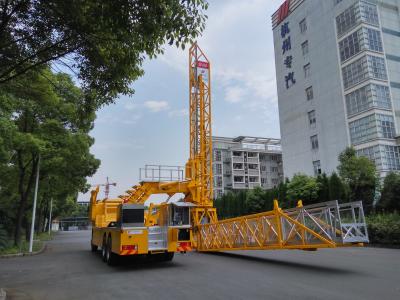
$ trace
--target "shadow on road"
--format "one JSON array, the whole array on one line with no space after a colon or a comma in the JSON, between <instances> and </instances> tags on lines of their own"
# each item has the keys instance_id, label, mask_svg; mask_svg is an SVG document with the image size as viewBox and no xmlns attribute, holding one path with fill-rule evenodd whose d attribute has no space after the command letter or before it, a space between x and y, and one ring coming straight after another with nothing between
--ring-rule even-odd
<instances>
[{"instance_id":1,"label":"shadow on road","mask_svg":"<svg viewBox=\"0 0 400 300\"><path fill-rule=\"evenodd\" d=\"M316 272L330 274L346 275L352 274L356 274L360 273L353 270L349 270L337 268L328 267L296 262L292 262L286 261L267 258L253 256L241 254L237 254L222 252L203 252L202 254L215 256L219 256L231 258L240 260L251 261L261 263L268 265L277 265L277 266L289 269L296 269L304 271Z\"/></svg>"},{"instance_id":2,"label":"shadow on road","mask_svg":"<svg viewBox=\"0 0 400 300\"><path fill-rule=\"evenodd\" d=\"M112 270L117 272L122 271L138 271L142 270L163 269L169 269L178 268L182 265L173 261L168 262L164 262L156 261L155 259L149 258L145 256L135 256L119 257L114 265L108 266L102 261L101 252L96 253L89 253L93 258L97 259L99 264L103 264L108 267Z\"/></svg>"}]
</instances>

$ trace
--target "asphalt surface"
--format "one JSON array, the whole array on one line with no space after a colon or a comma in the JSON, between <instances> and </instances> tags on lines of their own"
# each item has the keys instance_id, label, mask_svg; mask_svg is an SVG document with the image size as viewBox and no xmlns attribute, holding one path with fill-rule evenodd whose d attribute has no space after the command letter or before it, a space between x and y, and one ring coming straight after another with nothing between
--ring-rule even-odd
<instances>
[{"instance_id":1,"label":"asphalt surface","mask_svg":"<svg viewBox=\"0 0 400 300\"><path fill-rule=\"evenodd\" d=\"M101 261L100 253L91 253L89 249L90 231L82 232L65 232L58 234L54 240L49 243L46 251L37 256L0 259L0 286L7 290L9 299L162 299L380 299L400 299L400 250L375 248L347 248L331 250L320 250L316 252L290 251L245 251L216 254L208 254L192 253L183 255L177 254L172 262L164 263L123 260L118 266L110 267Z\"/></svg>"}]
</instances>

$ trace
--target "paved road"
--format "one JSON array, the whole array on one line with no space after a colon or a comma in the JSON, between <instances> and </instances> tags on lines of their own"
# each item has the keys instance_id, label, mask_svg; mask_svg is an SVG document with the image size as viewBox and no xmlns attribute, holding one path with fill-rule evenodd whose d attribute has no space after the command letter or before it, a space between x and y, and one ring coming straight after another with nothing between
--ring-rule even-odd
<instances>
[{"instance_id":1,"label":"paved road","mask_svg":"<svg viewBox=\"0 0 400 300\"><path fill-rule=\"evenodd\" d=\"M0 259L0 287L6 288L13 299L148 299L299 299L400 299L400 250L368 248L350 248L334 250L322 250L315 252L291 251L237 252L229 254L206 254L192 253L184 255L177 254L172 262L158 263L124 261L120 266L109 267L100 260L100 253L94 254L88 251L90 232L61 232L49 245L45 253L36 256L7 259Z\"/></svg>"}]
</instances>

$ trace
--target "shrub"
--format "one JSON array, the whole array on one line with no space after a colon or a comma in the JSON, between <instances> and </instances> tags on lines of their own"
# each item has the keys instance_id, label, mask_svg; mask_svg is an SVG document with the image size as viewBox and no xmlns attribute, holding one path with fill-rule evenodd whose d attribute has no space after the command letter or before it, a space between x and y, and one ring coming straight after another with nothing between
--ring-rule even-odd
<instances>
[{"instance_id":1,"label":"shrub","mask_svg":"<svg viewBox=\"0 0 400 300\"><path fill-rule=\"evenodd\" d=\"M6 231L3 226L3 225L0 224L0 250L1 250L5 249L8 245L8 236Z\"/></svg>"},{"instance_id":2,"label":"shrub","mask_svg":"<svg viewBox=\"0 0 400 300\"><path fill-rule=\"evenodd\" d=\"M370 242L373 243L388 245L400 245L400 214L396 213L390 214L379 214L371 215L367 217L368 231Z\"/></svg>"}]
</instances>

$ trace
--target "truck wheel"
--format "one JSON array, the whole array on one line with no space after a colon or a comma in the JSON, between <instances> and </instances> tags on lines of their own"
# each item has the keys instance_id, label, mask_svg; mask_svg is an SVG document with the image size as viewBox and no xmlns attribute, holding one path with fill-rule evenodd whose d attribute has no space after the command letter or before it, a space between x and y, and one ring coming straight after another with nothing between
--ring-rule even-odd
<instances>
[{"instance_id":1,"label":"truck wheel","mask_svg":"<svg viewBox=\"0 0 400 300\"><path fill-rule=\"evenodd\" d=\"M168 261L172 261L172 260L174 256L174 252L167 252L159 254L155 254L151 255L155 258L156 261L163 262Z\"/></svg>"},{"instance_id":2,"label":"truck wheel","mask_svg":"<svg viewBox=\"0 0 400 300\"><path fill-rule=\"evenodd\" d=\"M96 252L98 250L98 246L92 243L91 244L91 250L92 252Z\"/></svg>"},{"instance_id":3,"label":"truck wheel","mask_svg":"<svg viewBox=\"0 0 400 300\"><path fill-rule=\"evenodd\" d=\"M92 252L96 252L98 250L98 246L94 244L93 243L93 230L92 228L91 243L91 250Z\"/></svg>"},{"instance_id":4,"label":"truck wheel","mask_svg":"<svg viewBox=\"0 0 400 300\"><path fill-rule=\"evenodd\" d=\"M102 258L105 263L106 261L107 252L108 248L107 250L106 238L104 234L103 238L102 247Z\"/></svg>"},{"instance_id":5,"label":"truck wheel","mask_svg":"<svg viewBox=\"0 0 400 300\"><path fill-rule=\"evenodd\" d=\"M110 265L115 265L117 261L118 257L115 253L112 252L112 240L110 235L107 242L106 260L107 264Z\"/></svg>"},{"instance_id":6,"label":"truck wheel","mask_svg":"<svg viewBox=\"0 0 400 300\"><path fill-rule=\"evenodd\" d=\"M164 254L164 261L172 261L174 257L174 252L168 252Z\"/></svg>"}]
</instances>

